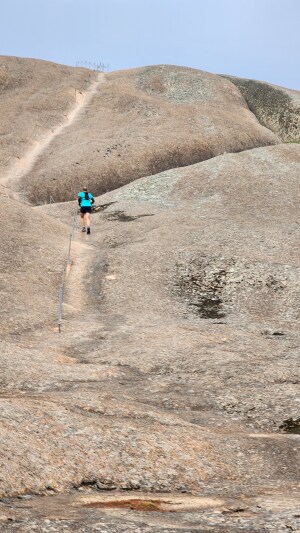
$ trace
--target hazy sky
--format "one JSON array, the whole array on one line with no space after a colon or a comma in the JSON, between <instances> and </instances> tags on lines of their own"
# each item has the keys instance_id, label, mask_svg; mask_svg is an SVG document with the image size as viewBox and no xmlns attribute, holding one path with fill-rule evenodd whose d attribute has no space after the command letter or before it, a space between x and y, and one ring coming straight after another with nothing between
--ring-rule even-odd
<instances>
[{"instance_id":1,"label":"hazy sky","mask_svg":"<svg viewBox=\"0 0 300 533\"><path fill-rule=\"evenodd\" d=\"M37 58L75 66L78 61L109 64L112 70L155 64L172 64L188 66L216 73L222 73L257 79L300 90L299 54L300 50L300 0L0 0L0 54Z\"/></svg>"}]
</instances>

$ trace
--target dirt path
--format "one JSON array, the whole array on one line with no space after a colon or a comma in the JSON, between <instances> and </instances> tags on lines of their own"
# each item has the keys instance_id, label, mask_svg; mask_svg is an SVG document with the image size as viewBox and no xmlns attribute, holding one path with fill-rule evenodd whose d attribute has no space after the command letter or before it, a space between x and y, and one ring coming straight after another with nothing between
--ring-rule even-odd
<instances>
[{"instance_id":1,"label":"dirt path","mask_svg":"<svg viewBox=\"0 0 300 533\"><path fill-rule=\"evenodd\" d=\"M7 194L7 190L10 189L10 196L19 201L25 201L18 193L11 191L12 185L31 171L38 158L40 158L53 139L60 135L63 131L74 123L88 106L91 100L96 93L99 86L105 82L105 73L99 73L96 80L92 83L85 93L76 91L76 104L72 111L66 116L66 120L55 128L55 129L47 133L37 141L33 145L27 152L27 153L11 166L7 173L1 180L0 184L3 189L3 193Z\"/></svg>"},{"instance_id":2,"label":"dirt path","mask_svg":"<svg viewBox=\"0 0 300 533\"><path fill-rule=\"evenodd\" d=\"M62 314L62 322L61 333L58 333L58 329L56 321L48 328L44 328L41 337L39 332L28 334L28 340L33 345L37 345L41 351L51 344L54 363L58 361L63 364L70 362L69 357L65 358L63 354L70 346L74 346L78 343L85 343L87 338L92 338L96 331L102 329L101 320L99 314L90 300L88 294L89 279L90 274L93 270L96 260L103 257L104 263L105 250L100 248L96 253L96 248L100 244L94 242L81 232L78 222L71 245L71 262L66 271L64 299ZM99 279L105 274L100 268L97 272ZM96 294L97 298L101 298L101 294ZM76 357L72 362L77 363Z\"/></svg>"}]
</instances>

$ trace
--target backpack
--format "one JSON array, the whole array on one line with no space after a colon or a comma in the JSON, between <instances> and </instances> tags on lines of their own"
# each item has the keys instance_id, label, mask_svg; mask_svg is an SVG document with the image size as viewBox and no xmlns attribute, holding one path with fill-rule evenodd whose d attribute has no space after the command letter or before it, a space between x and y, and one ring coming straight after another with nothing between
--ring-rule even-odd
<instances>
[{"instance_id":1,"label":"backpack","mask_svg":"<svg viewBox=\"0 0 300 533\"><path fill-rule=\"evenodd\" d=\"M91 202L91 204L94 204L95 201L94 198L90 198L89 194L91 193L88 192L84 192L84 199Z\"/></svg>"},{"instance_id":2,"label":"backpack","mask_svg":"<svg viewBox=\"0 0 300 533\"><path fill-rule=\"evenodd\" d=\"M84 192L82 191L84 195L85 196L81 196L81 192L79 197L79 193L78 196L78 202L80 206L82 201L83 200L88 200L92 204L96 203L95 202L94 198L90 198L90 193L88 192Z\"/></svg>"}]
</instances>

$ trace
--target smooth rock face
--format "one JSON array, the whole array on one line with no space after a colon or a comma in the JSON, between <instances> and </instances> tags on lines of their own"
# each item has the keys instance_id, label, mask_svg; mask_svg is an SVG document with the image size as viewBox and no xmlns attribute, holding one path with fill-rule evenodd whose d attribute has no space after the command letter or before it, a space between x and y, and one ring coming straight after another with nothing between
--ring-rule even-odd
<instances>
[{"instance_id":1,"label":"smooth rock face","mask_svg":"<svg viewBox=\"0 0 300 533\"><path fill-rule=\"evenodd\" d=\"M110 531L115 532L208 531L297 531L299 490L299 402L299 181L300 147L296 144L279 144L211 157L199 163L141 178L97 198L90 236L76 230L71 250L71 266L67 269L62 331L59 335L56 326L59 284L66 261L75 202L34 208L0 195L0 210L6 223L1 248L2 291L0 405L0 527L5 531ZM85 507L87 502L135 497L164 498L169 506L179 496L192 493L204 501L179 513L135 511L129 509ZM175 97L172 84L164 84L163 105L182 97L189 102L178 106L192 105L189 86L179 84L176 74L190 71L161 66L157 70L177 78ZM30 188L30 175L38 192L37 166L52 170L51 145L40 154L32 170L18 178ZM92 115L100 92L108 90L102 80L95 93L76 120ZM231 84L218 77L191 71L205 94L203 80ZM147 69L123 73L126 84L136 82ZM113 99L122 73L111 74L108 83ZM159 83L144 85L142 89L145 95L162 90ZM66 158L66 181L60 180L61 188L69 193L69 162ZM68 130L64 130L52 140L64 146ZM4 499L22 495L34 497L22 500ZM217 112L213 119L219 129L222 121ZM252 116L252 126L264 132ZM242 98L234 87L235 98Z\"/></svg>"},{"instance_id":2,"label":"smooth rock face","mask_svg":"<svg viewBox=\"0 0 300 533\"><path fill-rule=\"evenodd\" d=\"M269 130L260 125L255 117L249 110L245 101L233 83L219 76L183 67L157 66L105 74L105 82L100 84L88 108L45 148L44 157L38 160L29 173L20 180L20 188L33 203L45 203L51 194L56 201L71 200L79 187L87 182L97 195L139 178L171 168L184 166L208 159L225 152L237 152L255 147L279 143L280 139ZM47 160L47 168L43 162Z\"/></svg>"},{"instance_id":3,"label":"smooth rock face","mask_svg":"<svg viewBox=\"0 0 300 533\"><path fill-rule=\"evenodd\" d=\"M0 195L0 214L2 222L0 245L0 268L1 272L0 311L0 329L1 335L7 334L13 335L32 327L42 326L57 315L57 299L58 289L66 259L66 241L68 237L68 229L65 225L49 216L50 210L46 208L45 214L35 211L30 207Z\"/></svg>"},{"instance_id":4,"label":"smooth rock face","mask_svg":"<svg viewBox=\"0 0 300 533\"><path fill-rule=\"evenodd\" d=\"M94 72L81 68L72 68L45 61L13 57L0 56L0 98L1 106L0 167L2 176L6 174L26 153L28 149L32 147L64 120L67 113L74 107L75 95L75 88L77 92L77 98L97 76Z\"/></svg>"}]
</instances>

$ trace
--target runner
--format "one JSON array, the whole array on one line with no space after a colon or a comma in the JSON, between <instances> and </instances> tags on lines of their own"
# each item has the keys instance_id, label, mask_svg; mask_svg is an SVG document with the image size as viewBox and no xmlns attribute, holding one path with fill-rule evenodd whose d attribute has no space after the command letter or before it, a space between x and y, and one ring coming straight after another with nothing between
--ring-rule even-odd
<instances>
[{"instance_id":1,"label":"runner","mask_svg":"<svg viewBox=\"0 0 300 533\"><path fill-rule=\"evenodd\" d=\"M90 234L90 217L92 205L95 201L93 195L89 192L88 191L87 187L83 187L82 191L78 193L78 203L80 207L80 220L82 228L82 232L87 232L87 234Z\"/></svg>"}]
</instances>

